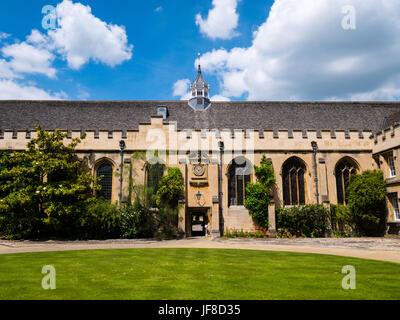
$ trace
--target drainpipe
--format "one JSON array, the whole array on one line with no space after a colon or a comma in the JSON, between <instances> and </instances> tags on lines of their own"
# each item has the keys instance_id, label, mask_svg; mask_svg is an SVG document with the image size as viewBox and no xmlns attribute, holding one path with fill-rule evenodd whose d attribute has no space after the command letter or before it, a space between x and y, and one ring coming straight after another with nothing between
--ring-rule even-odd
<instances>
[{"instance_id":1,"label":"drainpipe","mask_svg":"<svg viewBox=\"0 0 400 320\"><path fill-rule=\"evenodd\" d=\"M123 189L122 191L123 185L123 174L124 156L124 151L126 148L126 146L125 141L121 140L120 143L120 153L121 157L120 174L120 185L119 202L119 206L123 205L122 204L122 197Z\"/></svg>"},{"instance_id":2,"label":"drainpipe","mask_svg":"<svg viewBox=\"0 0 400 320\"><path fill-rule=\"evenodd\" d=\"M224 232L223 213L223 201L222 196L223 198L222 185L222 177L223 173L222 171L223 161L224 143L223 141L219 141L218 145L219 145L220 156L219 167L218 187L219 203L219 220L220 234L222 237Z\"/></svg>"},{"instance_id":3,"label":"drainpipe","mask_svg":"<svg viewBox=\"0 0 400 320\"><path fill-rule=\"evenodd\" d=\"M311 144L313 149L313 162L314 176L315 188L316 192L315 195L317 204L319 204L319 193L318 184L317 165L317 151L318 147L316 142L314 140Z\"/></svg>"}]
</instances>

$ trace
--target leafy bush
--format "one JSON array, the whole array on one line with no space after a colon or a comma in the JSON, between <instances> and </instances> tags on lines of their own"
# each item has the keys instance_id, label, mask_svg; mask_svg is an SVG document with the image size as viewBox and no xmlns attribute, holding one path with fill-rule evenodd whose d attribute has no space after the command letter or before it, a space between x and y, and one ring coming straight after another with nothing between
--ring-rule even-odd
<instances>
[{"instance_id":1,"label":"leafy bush","mask_svg":"<svg viewBox=\"0 0 400 320\"><path fill-rule=\"evenodd\" d=\"M147 204L146 199L147 190L143 186L135 188L136 197L133 205L127 205L121 209L121 236L128 239L147 238L151 238L155 236L156 230L156 223L154 211L151 210Z\"/></svg>"},{"instance_id":2,"label":"leafy bush","mask_svg":"<svg viewBox=\"0 0 400 320\"><path fill-rule=\"evenodd\" d=\"M262 156L260 167L254 165L255 173L257 179L257 183L249 183L246 188L246 195L245 206L254 220L257 225L261 227L268 228L269 223L268 214L268 208L271 198L271 192L272 188L276 182L276 179L274 175L274 171L271 162L267 160L265 155Z\"/></svg>"},{"instance_id":3,"label":"leafy bush","mask_svg":"<svg viewBox=\"0 0 400 320\"><path fill-rule=\"evenodd\" d=\"M268 208L270 201L270 189L264 185L260 183L250 183L246 189L247 194L246 195L245 206L248 210L254 221L256 225L268 228L269 225Z\"/></svg>"},{"instance_id":4,"label":"leafy bush","mask_svg":"<svg viewBox=\"0 0 400 320\"><path fill-rule=\"evenodd\" d=\"M157 205L162 206L167 206L173 208L178 206L178 202L180 197L183 193L184 189L183 182L183 177L181 172L179 168L168 168L168 174L162 177L159 183L159 187L157 193Z\"/></svg>"},{"instance_id":5,"label":"leafy bush","mask_svg":"<svg viewBox=\"0 0 400 320\"><path fill-rule=\"evenodd\" d=\"M178 235L178 223L179 203L179 199L183 193L184 189L183 182L183 177L179 168L168 168L168 174L163 177L160 181L157 193L157 201L158 209L156 213L156 217L158 224L157 233L157 237L162 238L176 238Z\"/></svg>"},{"instance_id":6,"label":"leafy bush","mask_svg":"<svg viewBox=\"0 0 400 320\"><path fill-rule=\"evenodd\" d=\"M282 231L290 234L290 237L296 236L297 237L324 237L328 226L329 210L322 205L306 205L304 206L296 206L282 209L278 209L277 216L277 227Z\"/></svg>"},{"instance_id":7,"label":"leafy bush","mask_svg":"<svg viewBox=\"0 0 400 320\"><path fill-rule=\"evenodd\" d=\"M354 218L351 211L350 207L340 204L334 205L336 204L331 204L330 209L331 224L333 235L336 237L351 237L354 233L355 228L354 223Z\"/></svg>"},{"instance_id":8,"label":"leafy bush","mask_svg":"<svg viewBox=\"0 0 400 320\"><path fill-rule=\"evenodd\" d=\"M386 205L386 198L387 194L386 185L382 171L373 170L375 171L368 170L361 174L352 175L347 189L348 203L358 232L363 235L370 236L382 235L385 231L387 210Z\"/></svg>"},{"instance_id":9,"label":"leafy bush","mask_svg":"<svg viewBox=\"0 0 400 320\"><path fill-rule=\"evenodd\" d=\"M115 239L120 237L120 225L121 215L118 206L107 201L99 199L88 205L85 211L79 216L79 229L78 234L80 239L97 239L101 240L106 239Z\"/></svg>"}]
</instances>

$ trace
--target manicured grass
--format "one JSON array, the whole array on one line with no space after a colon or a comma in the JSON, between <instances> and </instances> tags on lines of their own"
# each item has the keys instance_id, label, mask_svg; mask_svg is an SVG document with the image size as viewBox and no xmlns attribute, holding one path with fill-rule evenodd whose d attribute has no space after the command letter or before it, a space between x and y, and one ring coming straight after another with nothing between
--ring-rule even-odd
<instances>
[{"instance_id":1,"label":"manicured grass","mask_svg":"<svg viewBox=\"0 0 400 320\"><path fill-rule=\"evenodd\" d=\"M35 253L0 255L0 299L153 299L236 300L253 299L257 300L274 299L400 299L400 264L326 255L240 250L184 249L130 249L128 250L108 250ZM56 290L45 290L41 288L42 277L41 270L44 265L52 265L57 269ZM341 285L344 275L340 272L345 265L355 266L357 273L357 290L343 290Z\"/></svg>"}]
</instances>

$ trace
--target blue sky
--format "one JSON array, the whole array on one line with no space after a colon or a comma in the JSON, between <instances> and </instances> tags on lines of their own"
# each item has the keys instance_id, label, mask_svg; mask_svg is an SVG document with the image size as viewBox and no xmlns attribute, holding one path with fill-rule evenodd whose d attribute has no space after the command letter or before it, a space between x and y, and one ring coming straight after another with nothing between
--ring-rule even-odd
<instances>
[{"instance_id":1,"label":"blue sky","mask_svg":"<svg viewBox=\"0 0 400 320\"><path fill-rule=\"evenodd\" d=\"M57 79L50 79L45 76L29 75L25 79L36 82L41 87L53 92L64 91L70 99L78 99L82 95L89 94L88 99L93 100L142 100L173 99L172 86L177 79L184 78L193 79L196 75L194 61L197 57L197 52L204 52L221 47L229 48L239 45L249 45L251 41L251 34L256 25L265 20L269 9L269 1L251 1L245 6L239 3L239 9L242 13L239 31L241 35L231 40L212 40L205 37L200 33L194 21L195 15L200 12L206 14L212 1L199 1L183 0L165 1L161 0L137 1L116 0L110 6L110 1L98 0L94 1L78 1L91 7L93 15L106 22L125 26L129 43L134 45L132 59L114 67L110 67L101 63L88 63L79 70L72 70L67 67L65 62L57 58L56 63L58 71ZM0 31L12 35L2 44L23 41L33 28L45 32L41 26L43 17L41 11L43 6L49 4L55 6L60 2L54 1L2 1L2 9L0 13ZM208 79L214 90L219 86L215 78L209 75Z\"/></svg>"},{"instance_id":2,"label":"blue sky","mask_svg":"<svg viewBox=\"0 0 400 320\"><path fill-rule=\"evenodd\" d=\"M399 0L388 0L384 6L379 0L354 0L322 1L316 6L314 0L158 0L138 1L134 0L96 1L17 1L3 0L0 18L0 99L15 98L57 98L75 100L166 100L185 98L184 86L174 92L174 83L186 84L196 76L195 61L199 51L205 75L211 86L212 94L224 100L395 100L400 96L400 54ZM42 8L45 4L57 7L57 15L64 19L52 36L42 26ZM351 11L342 11L347 4L355 8L356 27L350 30L342 27L344 18L351 27ZM120 50L108 55L113 43L121 44ZM91 25L95 20L106 26L96 31ZM90 6L92 12L83 16L78 15L85 10L83 6ZM66 21L72 17L78 28L68 26ZM116 35L120 31L127 37L126 43ZM27 40L35 29L36 40ZM101 42L109 35L111 40L105 44ZM112 24L121 27L112 33ZM87 17L89 27L85 30L86 22L81 17ZM95 39L88 46L88 39ZM272 5L274 13L269 17Z\"/></svg>"}]
</instances>

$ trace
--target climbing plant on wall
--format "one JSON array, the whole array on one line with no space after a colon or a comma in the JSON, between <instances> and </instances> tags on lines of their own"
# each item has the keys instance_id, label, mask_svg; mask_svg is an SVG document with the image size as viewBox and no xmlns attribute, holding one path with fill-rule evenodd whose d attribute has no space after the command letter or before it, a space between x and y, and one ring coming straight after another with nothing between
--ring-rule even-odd
<instances>
[{"instance_id":1,"label":"climbing plant on wall","mask_svg":"<svg viewBox=\"0 0 400 320\"><path fill-rule=\"evenodd\" d=\"M272 198L271 193L272 189L276 182L272 162L268 161L265 155L264 155L261 160L260 166L254 166L257 182L248 184L246 191L246 195L245 206L249 211L250 214L258 226L268 228L268 206Z\"/></svg>"}]
</instances>

